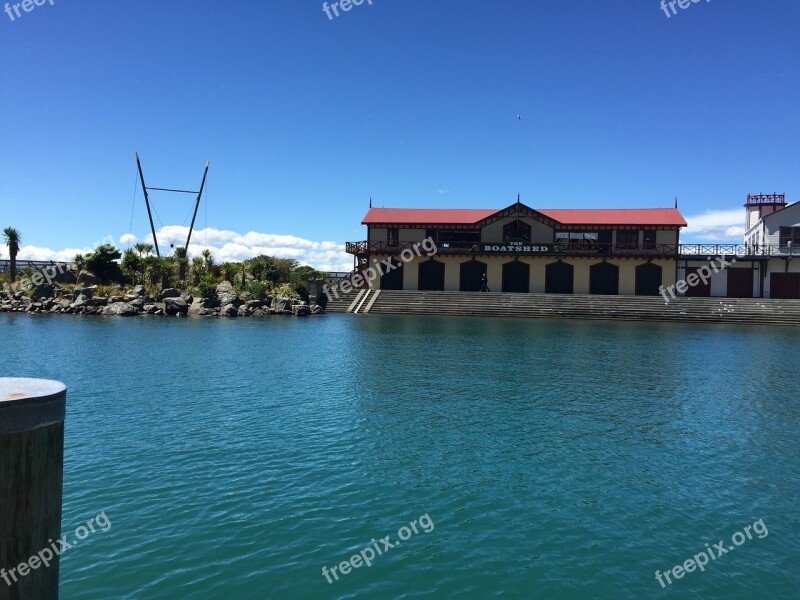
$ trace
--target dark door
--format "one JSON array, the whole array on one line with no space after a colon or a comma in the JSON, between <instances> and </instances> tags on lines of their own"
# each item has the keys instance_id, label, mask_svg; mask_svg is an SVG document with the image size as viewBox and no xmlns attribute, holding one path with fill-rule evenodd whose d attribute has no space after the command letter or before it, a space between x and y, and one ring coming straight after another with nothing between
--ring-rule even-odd
<instances>
[{"instance_id":1,"label":"dark door","mask_svg":"<svg viewBox=\"0 0 800 600\"><path fill-rule=\"evenodd\" d=\"M689 285L685 293L685 296L690 297L710 297L710 281L702 282L704 281L697 275L697 285ZM696 274L700 267L687 267L686 272L686 280L688 285L688 280L691 274Z\"/></svg>"},{"instance_id":2,"label":"dark door","mask_svg":"<svg viewBox=\"0 0 800 600\"><path fill-rule=\"evenodd\" d=\"M770 280L770 298L785 299L796 299L800 298L800 273L772 273Z\"/></svg>"},{"instance_id":3,"label":"dark door","mask_svg":"<svg viewBox=\"0 0 800 600\"><path fill-rule=\"evenodd\" d=\"M573 265L561 261L549 264L545 268L546 273L545 292L559 294L572 294L574 287L574 269Z\"/></svg>"},{"instance_id":4,"label":"dark door","mask_svg":"<svg viewBox=\"0 0 800 600\"><path fill-rule=\"evenodd\" d=\"M515 261L503 265L502 288L502 292L528 293L530 289L530 266L526 263Z\"/></svg>"},{"instance_id":5,"label":"dark door","mask_svg":"<svg viewBox=\"0 0 800 600\"><path fill-rule=\"evenodd\" d=\"M418 277L418 290L431 291L443 291L445 282L445 264L435 260L429 260L419 264Z\"/></svg>"},{"instance_id":6,"label":"dark door","mask_svg":"<svg viewBox=\"0 0 800 600\"><path fill-rule=\"evenodd\" d=\"M749 269L728 269L727 272L728 281L727 286L727 296L731 298L753 298L753 283L754 281L753 270Z\"/></svg>"},{"instance_id":7,"label":"dark door","mask_svg":"<svg viewBox=\"0 0 800 600\"><path fill-rule=\"evenodd\" d=\"M619 270L618 267L606 262L591 265L590 270L590 294L603 295L618 295Z\"/></svg>"},{"instance_id":8,"label":"dark door","mask_svg":"<svg viewBox=\"0 0 800 600\"><path fill-rule=\"evenodd\" d=\"M395 259L392 259L392 264L396 266L391 271L383 262L381 268L386 271L381 278L381 290L403 290L403 264Z\"/></svg>"},{"instance_id":9,"label":"dark door","mask_svg":"<svg viewBox=\"0 0 800 600\"><path fill-rule=\"evenodd\" d=\"M476 260L471 260L460 264L460 291L465 291L476 292L481 291L483 285L482 280L483 276L487 273L487 264Z\"/></svg>"},{"instance_id":10,"label":"dark door","mask_svg":"<svg viewBox=\"0 0 800 600\"><path fill-rule=\"evenodd\" d=\"M635 282L635 294L641 296L657 296L660 294L659 289L662 284L662 268L652 263L646 263L636 267Z\"/></svg>"}]
</instances>

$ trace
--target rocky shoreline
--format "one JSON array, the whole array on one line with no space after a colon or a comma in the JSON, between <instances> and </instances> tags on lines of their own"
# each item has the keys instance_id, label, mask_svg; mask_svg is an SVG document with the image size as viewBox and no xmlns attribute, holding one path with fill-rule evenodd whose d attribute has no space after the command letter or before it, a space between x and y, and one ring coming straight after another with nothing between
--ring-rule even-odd
<instances>
[{"instance_id":1,"label":"rocky shoreline","mask_svg":"<svg viewBox=\"0 0 800 600\"><path fill-rule=\"evenodd\" d=\"M156 297L149 295L146 289L140 285L119 295L96 296L96 286L77 287L71 292L57 285L43 284L37 285L30 296L22 293L0 292L0 312L90 315L132 317L137 316L190 317L265 317L273 315L283 315L303 317L325 312L323 307L315 303L310 304L300 299L284 295L267 296L263 299L244 300L238 296L230 282L225 281L217 285L215 297L207 298L196 298L187 292L171 288L165 289Z\"/></svg>"}]
</instances>

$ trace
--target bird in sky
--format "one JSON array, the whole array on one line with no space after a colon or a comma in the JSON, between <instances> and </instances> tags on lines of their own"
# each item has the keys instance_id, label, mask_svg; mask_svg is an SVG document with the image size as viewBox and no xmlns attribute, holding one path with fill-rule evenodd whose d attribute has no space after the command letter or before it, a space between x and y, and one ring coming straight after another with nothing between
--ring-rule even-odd
<instances>
[{"instance_id":1,"label":"bird in sky","mask_svg":"<svg viewBox=\"0 0 800 600\"><path fill-rule=\"evenodd\" d=\"M520 114L517 114L516 116L518 120L521 120L522 118Z\"/></svg>"}]
</instances>

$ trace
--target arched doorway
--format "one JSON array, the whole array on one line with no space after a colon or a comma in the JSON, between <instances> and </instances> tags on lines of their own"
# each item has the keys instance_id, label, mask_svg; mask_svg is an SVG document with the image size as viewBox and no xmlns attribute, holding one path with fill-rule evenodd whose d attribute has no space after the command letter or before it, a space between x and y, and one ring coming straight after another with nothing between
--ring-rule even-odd
<instances>
[{"instance_id":1,"label":"arched doorway","mask_svg":"<svg viewBox=\"0 0 800 600\"><path fill-rule=\"evenodd\" d=\"M445 264L435 260L431 260L419 263L418 272L418 290L433 291L443 291L445 283Z\"/></svg>"},{"instance_id":2,"label":"arched doorway","mask_svg":"<svg viewBox=\"0 0 800 600\"><path fill-rule=\"evenodd\" d=\"M471 260L460 264L460 280L459 291L477 292L481 291L483 283L483 277L487 272L487 264L477 260Z\"/></svg>"},{"instance_id":3,"label":"arched doorway","mask_svg":"<svg viewBox=\"0 0 800 600\"><path fill-rule=\"evenodd\" d=\"M639 296L657 296L660 294L659 289L662 284L662 267L651 263L646 263L636 267L635 272L635 294Z\"/></svg>"},{"instance_id":4,"label":"arched doorway","mask_svg":"<svg viewBox=\"0 0 800 600\"><path fill-rule=\"evenodd\" d=\"M380 262L381 268L385 273L381 276L381 290L403 290L403 274L404 272L403 263L395 259L391 259L392 268L388 267L385 262Z\"/></svg>"},{"instance_id":5,"label":"arched doorway","mask_svg":"<svg viewBox=\"0 0 800 600\"><path fill-rule=\"evenodd\" d=\"M530 289L530 265L517 261L503 264L502 275L502 292L524 293L528 293Z\"/></svg>"},{"instance_id":6,"label":"arched doorway","mask_svg":"<svg viewBox=\"0 0 800 600\"><path fill-rule=\"evenodd\" d=\"M545 278L546 276L545 289L545 293L564 294L572 294L574 289L574 269L573 265L561 261L548 264L545 269Z\"/></svg>"},{"instance_id":7,"label":"arched doorway","mask_svg":"<svg viewBox=\"0 0 800 600\"><path fill-rule=\"evenodd\" d=\"M619 268L607 262L603 262L590 266L590 294L603 295L617 295L619 286Z\"/></svg>"}]
</instances>

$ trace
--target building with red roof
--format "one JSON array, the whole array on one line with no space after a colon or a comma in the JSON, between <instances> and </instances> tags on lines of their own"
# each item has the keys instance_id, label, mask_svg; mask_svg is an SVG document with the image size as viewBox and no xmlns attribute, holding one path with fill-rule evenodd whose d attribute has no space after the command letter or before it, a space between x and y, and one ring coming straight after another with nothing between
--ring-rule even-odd
<instances>
[{"instance_id":1,"label":"building with red roof","mask_svg":"<svg viewBox=\"0 0 800 600\"><path fill-rule=\"evenodd\" d=\"M377 289L495 291L516 292L659 295L661 288L675 283L679 253L679 230L688 225L677 208L613 209L534 209L518 201L503 209L370 208L361 222L367 226L367 241L347 243L347 251L354 255L356 273L355 283Z\"/></svg>"}]
</instances>

